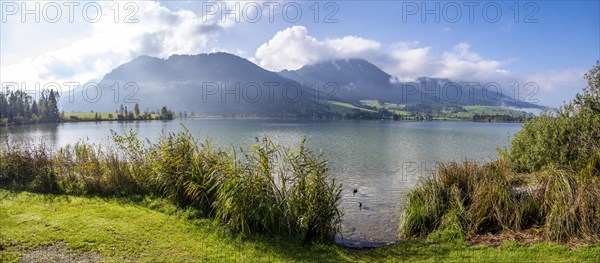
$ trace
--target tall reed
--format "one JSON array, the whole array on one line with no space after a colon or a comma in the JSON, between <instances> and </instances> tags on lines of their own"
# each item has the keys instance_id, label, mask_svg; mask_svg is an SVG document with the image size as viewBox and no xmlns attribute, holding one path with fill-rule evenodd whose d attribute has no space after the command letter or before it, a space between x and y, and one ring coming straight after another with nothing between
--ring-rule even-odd
<instances>
[{"instance_id":1,"label":"tall reed","mask_svg":"<svg viewBox=\"0 0 600 263\"><path fill-rule=\"evenodd\" d=\"M467 237L483 234L507 231L512 232L531 230L544 240L558 242L567 242L573 240L584 240L595 241L600 240L600 206L596 200L600 200L600 179L596 159L590 159L587 168L580 171L575 171L553 165L549 165L536 174L515 174L502 158L482 165L472 162L465 162L461 164L454 162L440 163L432 177L422 180L408 195L404 204L402 217L400 221L401 237L406 238L427 236L438 231L452 230L460 232Z\"/></svg>"},{"instance_id":2,"label":"tall reed","mask_svg":"<svg viewBox=\"0 0 600 263\"><path fill-rule=\"evenodd\" d=\"M156 143L140 140L132 130L121 135L113 131L113 141L107 145L99 145L83 141L59 149L54 153L42 147L32 149L0 148L0 186L14 189L82 195L118 196L137 195L151 195L165 198L182 207L193 207L243 233L265 233L299 238L307 242L315 240L330 241L339 230L341 186L329 172L326 161L320 155L307 150L304 138L297 149L276 145L267 138L241 151L242 157L238 159L238 153L224 151L209 141L200 144L187 130L181 133L172 133L161 136Z\"/></svg>"},{"instance_id":3,"label":"tall reed","mask_svg":"<svg viewBox=\"0 0 600 263\"><path fill-rule=\"evenodd\" d=\"M338 221L341 214L338 205L341 198L341 186L329 174L326 161L322 160L320 156L306 150L304 139L297 150L277 146L271 141L265 138L251 147L249 152L246 152L237 172L232 174L225 180L217 199L217 216L234 229L243 232L285 233L302 237L306 242L316 239L323 240L331 240L338 229Z\"/></svg>"}]
</instances>

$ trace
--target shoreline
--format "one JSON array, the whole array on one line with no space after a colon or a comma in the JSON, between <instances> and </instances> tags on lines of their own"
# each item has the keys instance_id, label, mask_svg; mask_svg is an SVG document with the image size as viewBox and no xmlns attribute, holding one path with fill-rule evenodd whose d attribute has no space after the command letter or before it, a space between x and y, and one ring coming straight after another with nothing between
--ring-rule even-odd
<instances>
[{"instance_id":1,"label":"shoreline","mask_svg":"<svg viewBox=\"0 0 600 263\"><path fill-rule=\"evenodd\" d=\"M418 122L442 122L475 123L525 123L525 121L477 121L466 119L444 119L422 120L404 120L382 119L364 119L342 118L322 118L300 117L271 117L267 116L247 117L212 116L204 116L202 117L190 117L181 119L177 118L167 120L163 119L103 119L99 120L91 119L69 120L64 120L57 122L49 122L9 124L0 124L0 127L22 126L29 125L52 124L70 123L89 122L123 122L146 121L165 121L198 120L319 120L328 121L332 120L359 121L378 121L401 122L413 123Z\"/></svg>"}]
</instances>

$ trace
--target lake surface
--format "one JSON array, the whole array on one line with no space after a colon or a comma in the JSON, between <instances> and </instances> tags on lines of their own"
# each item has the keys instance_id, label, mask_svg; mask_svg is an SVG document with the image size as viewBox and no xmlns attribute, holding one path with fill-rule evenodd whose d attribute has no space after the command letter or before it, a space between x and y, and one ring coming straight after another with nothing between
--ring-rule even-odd
<instances>
[{"instance_id":1,"label":"lake surface","mask_svg":"<svg viewBox=\"0 0 600 263\"><path fill-rule=\"evenodd\" d=\"M111 129L118 131L132 129L141 137L155 141L161 133L183 131L182 124L200 139L210 138L215 140L222 146L239 148L253 143L255 138L267 136L277 143L292 146L298 145L302 137L306 135L308 147L313 150L323 152L333 172L343 184L342 208L344 212L342 235L338 237L338 242L362 244L391 242L397 240L399 205L405 195L421 177L431 175L437 161L473 159L483 161L496 157L496 145L505 146L509 137L523 126L518 123L427 122L355 121L343 120L220 119L190 119L186 120L123 122L93 122L49 124L0 127L0 145L26 141L38 143L42 142L51 147L57 147L72 144L84 138L92 142L108 142ZM353 188L358 189L358 194L352 195ZM363 203L363 209L359 209L359 202Z\"/></svg>"}]
</instances>

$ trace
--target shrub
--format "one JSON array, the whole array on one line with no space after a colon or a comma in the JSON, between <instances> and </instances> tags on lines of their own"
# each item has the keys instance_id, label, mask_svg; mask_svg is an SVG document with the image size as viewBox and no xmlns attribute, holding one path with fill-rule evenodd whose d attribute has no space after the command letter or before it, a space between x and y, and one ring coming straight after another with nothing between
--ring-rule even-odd
<instances>
[{"instance_id":1,"label":"shrub","mask_svg":"<svg viewBox=\"0 0 600 263\"><path fill-rule=\"evenodd\" d=\"M521 130L515 136L511 144L511 149L508 155L511 168L520 172L535 172L548 165L553 164L574 169L578 169L587 164L588 159L594 155L600 149L600 59L594 68L584 76L588 81L588 85L584 90L583 94L577 94L575 100L561 107L555 112L545 112L539 117L526 123Z\"/></svg>"},{"instance_id":2,"label":"shrub","mask_svg":"<svg viewBox=\"0 0 600 263\"><path fill-rule=\"evenodd\" d=\"M58 187L55 183L55 174L53 170L52 159L47 152L46 148L42 145L35 148L15 147L8 146L6 149L0 149L0 184L10 186L17 189L31 190L46 193L54 193L58 191Z\"/></svg>"}]
</instances>

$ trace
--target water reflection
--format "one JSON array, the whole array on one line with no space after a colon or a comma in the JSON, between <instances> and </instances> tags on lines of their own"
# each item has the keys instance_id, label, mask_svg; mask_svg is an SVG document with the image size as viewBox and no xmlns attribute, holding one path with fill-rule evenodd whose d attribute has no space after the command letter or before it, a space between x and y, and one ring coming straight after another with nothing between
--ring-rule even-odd
<instances>
[{"instance_id":1,"label":"water reflection","mask_svg":"<svg viewBox=\"0 0 600 263\"><path fill-rule=\"evenodd\" d=\"M4 127L0 127L0 147L12 146L12 147L28 145L40 145L42 144L51 148L55 148L59 146L58 141L58 127L60 124L51 123L53 124L24 125L21 125Z\"/></svg>"}]
</instances>

